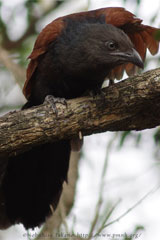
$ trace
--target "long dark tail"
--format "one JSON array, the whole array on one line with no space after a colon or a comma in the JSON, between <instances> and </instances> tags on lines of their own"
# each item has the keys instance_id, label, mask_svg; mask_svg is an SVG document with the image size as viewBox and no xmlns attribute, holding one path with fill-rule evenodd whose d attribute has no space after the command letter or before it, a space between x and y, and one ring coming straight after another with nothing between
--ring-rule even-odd
<instances>
[{"instance_id":1,"label":"long dark tail","mask_svg":"<svg viewBox=\"0 0 160 240\"><path fill-rule=\"evenodd\" d=\"M63 183L67 178L67 174L68 170L70 153L70 140L62 140L58 142L44 144L40 146L35 147L31 150L15 157L9 158L7 170L2 185L4 194L7 214L12 224L19 223L23 223L26 229L31 228L39 225L45 221L46 217L51 214L51 204L55 210L56 208L62 191L62 187ZM22 109L31 107L32 103L27 103Z\"/></svg>"}]
</instances>

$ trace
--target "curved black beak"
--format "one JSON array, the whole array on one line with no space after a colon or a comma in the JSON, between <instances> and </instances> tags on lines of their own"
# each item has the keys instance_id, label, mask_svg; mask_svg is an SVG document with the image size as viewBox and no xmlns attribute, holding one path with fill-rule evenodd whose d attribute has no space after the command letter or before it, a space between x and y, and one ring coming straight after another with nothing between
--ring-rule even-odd
<instances>
[{"instance_id":1,"label":"curved black beak","mask_svg":"<svg viewBox=\"0 0 160 240\"><path fill-rule=\"evenodd\" d=\"M132 47L132 52L130 52L126 53L126 59L127 57L129 61L134 64L141 68L144 68L144 64L141 57L137 51L133 48Z\"/></svg>"},{"instance_id":2,"label":"curved black beak","mask_svg":"<svg viewBox=\"0 0 160 240\"><path fill-rule=\"evenodd\" d=\"M111 53L111 55L118 56L120 57L122 61L126 62L130 62L136 65L141 68L144 68L144 64L142 59L138 52L133 48L131 50L124 52L117 52Z\"/></svg>"}]
</instances>

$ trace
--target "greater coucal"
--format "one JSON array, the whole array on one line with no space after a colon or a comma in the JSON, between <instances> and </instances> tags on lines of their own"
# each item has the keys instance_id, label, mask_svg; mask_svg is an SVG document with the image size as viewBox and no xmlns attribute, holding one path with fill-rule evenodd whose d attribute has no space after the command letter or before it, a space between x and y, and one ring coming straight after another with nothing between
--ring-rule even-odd
<instances>
[{"instance_id":1,"label":"greater coucal","mask_svg":"<svg viewBox=\"0 0 160 240\"><path fill-rule=\"evenodd\" d=\"M105 8L92 11L78 13L58 18L46 26L39 35L36 41L32 52L29 57L31 60L28 66L27 73L27 79L24 86L23 92L27 99L27 103L24 105L23 109L42 104L48 94L56 97L69 99L81 96L87 91L91 90L96 91L100 89L105 78L113 79L115 78L120 79L125 69L128 75L134 73L137 67L143 67L147 48L153 55L158 52L159 43L155 40L155 35L158 29L153 27L143 25L141 19L137 18L131 13L122 8ZM9 158L6 172L3 179L2 188L5 203L4 207L10 222L10 225L22 222L26 229L41 225L51 213L50 204L56 209L62 190L63 183L67 178L67 174L71 149L70 144L70 139L65 139L57 142L44 144L36 147L29 151L14 157Z\"/></svg>"}]
</instances>

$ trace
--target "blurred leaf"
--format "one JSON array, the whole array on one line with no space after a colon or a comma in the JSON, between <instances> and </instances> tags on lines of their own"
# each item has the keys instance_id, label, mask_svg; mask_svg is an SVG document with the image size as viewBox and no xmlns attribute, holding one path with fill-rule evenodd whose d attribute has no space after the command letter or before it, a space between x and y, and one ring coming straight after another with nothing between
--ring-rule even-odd
<instances>
[{"instance_id":1,"label":"blurred leaf","mask_svg":"<svg viewBox=\"0 0 160 240\"><path fill-rule=\"evenodd\" d=\"M57 7L61 5L61 4L65 2L65 0L60 0L62 1L58 0L56 2L56 6L54 7Z\"/></svg>"},{"instance_id":2,"label":"blurred leaf","mask_svg":"<svg viewBox=\"0 0 160 240\"><path fill-rule=\"evenodd\" d=\"M137 0L137 5L140 5L141 1L142 0Z\"/></svg>"},{"instance_id":3,"label":"blurred leaf","mask_svg":"<svg viewBox=\"0 0 160 240\"><path fill-rule=\"evenodd\" d=\"M34 4L39 3L39 0L28 0L30 1L26 0L25 2L25 6L28 8L32 7L33 5Z\"/></svg>"},{"instance_id":4,"label":"blurred leaf","mask_svg":"<svg viewBox=\"0 0 160 240\"><path fill-rule=\"evenodd\" d=\"M22 46L19 46L18 52L19 58L19 62L18 62L21 66L26 67L27 67L29 61L27 60L29 59L27 59L32 50L34 42L35 42L36 35L33 35L29 37L24 41L23 42L21 45Z\"/></svg>"},{"instance_id":5,"label":"blurred leaf","mask_svg":"<svg viewBox=\"0 0 160 240\"><path fill-rule=\"evenodd\" d=\"M1 14L0 15L0 32L1 34L5 34L6 27L4 22L3 21L2 16L1 18ZM3 3L2 2L1 0L0 3L0 12L1 12L1 8ZM2 36L3 38L3 35Z\"/></svg>"},{"instance_id":6,"label":"blurred leaf","mask_svg":"<svg viewBox=\"0 0 160 240\"><path fill-rule=\"evenodd\" d=\"M141 132L140 134L139 132L136 139L136 145L138 146L141 140L142 136Z\"/></svg>"},{"instance_id":7,"label":"blurred leaf","mask_svg":"<svg viewBox=\"0 0 160 240\"><path fill-rule=\"evenodd\" d=\"M158 145L160 144L160 128L158 128L158 129L154 135L153 137L154 137L155 144Z\"/></svg>"},{"instance_id":8,"label":"blurred leaf","mask_svg":"<svg viewBox=\"0 0 160 240\"><path fill-rule=\"evenodd\" d=\"M133 239L132 236L130 237L126 235L127 236L123 239L126 240L132 240Z\"/></svg>"},{"instance_id":9,"label":"blurred leaf","mask_svg":"<svg viewBox=\"0 0 160 240\"><path fill-rule=\"evenodd\" d=\"M154 23L157 17L157 11L150 20L151 23Z\"/></svg>"},{"instance_id":10,"label":"blurred leaf","mask_svg":"<svg viewBox=\"0 0 160 240\"><path fill-rule=\"evenodd\" d=\"M141 0L136 0L138 6L139 4L140 6ZM127 0L123 0L124 6L126 4ZM132 0L130 0L130 1L131 1Z\"/></svg>"},{"instance_id":11,"label":"blurred leaf","mask_svg":"<svg viewBox=\"0 0 160 240\"><path fill-rule=\"evenodd\" d=\"M137 225L134 230L133 233L129 234L126 234L125 238L122 240L128 240L139 239L141 235L142 234L138 232L141 231L145 230L144 229L144 226L140 225Z\"/></svg>"},{"instance_id":12,"label":"blurred leaf","mask_svg":"<svg viewBox=\"0 0 160 240\"><path fill-rule=\"evenodd\" d=\"M158 30L155 35L155 39L159 41L160 39L160 30Z\"/></svg>"},{"instance_id":13,"label":"blurred leaf","mask_svg":"<svg viewBox=\"0 0 160 240\"><path fill-rule=\"evenodd\" d=\"M128 136L129 134L130 136L131 131L126 131L122 132L119 145L120 148L123 146L124 142Z\"/></svg>"},{"instance_id":14,"label":"blurred leaf","mask_svg":"<svg viewBox=\"0 0 160 240\"><path fill-rule=\"evenodd\" d=\"M27 18L28 26L30 24L35 17L33 13L34 11L34 5L38 4L39 2L39 0L28 0L30 1L26 0L24 4L25 8L26 6L27 12Z\"/></svg>"},{"instance_id":15,"label":"blurred leaf","mask_svg":"<svg viewBox=\"0 0 160 240\"><path fill-rule=\"evenodd\" d=\"M135 233L136 232L140 230L145 230L144 226L142 225L137 225L135 229Z\"/></svg>"}]
</instances>

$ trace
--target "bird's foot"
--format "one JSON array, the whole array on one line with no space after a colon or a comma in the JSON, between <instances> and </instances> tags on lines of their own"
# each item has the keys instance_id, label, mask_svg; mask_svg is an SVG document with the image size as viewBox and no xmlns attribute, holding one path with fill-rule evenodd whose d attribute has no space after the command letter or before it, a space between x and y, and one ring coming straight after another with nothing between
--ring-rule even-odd
<instances>
[{"instance_id":1,"label":"bird's foot","mask_svg":"<svg viewBox=\"0 0 160 240\"><path fill-rule=\"evenodd\" d=\"M114 83L114 79L109 79L109 86L110 86L114 85L115 81Z\"/></svg>"},{"instance_id":2,"label":"bird's foot","mask_svg":"<svg viewBox=\"0 0 160 240\"><path fill-rule=\"evenodd\" d=\"M90 92L90 96L93 97L93 98L95 101L97 108L100 104L101 105L102 102L105 103L105 91L104 93L103 89L95 89L91 91Z\"/></svg>"},{"instance_id":3,"label":"bird's foot","mask_svg":"<svg viewBox=\"0 0 160 240\"><path fill-rule=\"evenodd\" d=\"M93 89L89 91L89 95L95 99L96 99L97 96L101 95L102 91L102 89L100 88L96 88L94 89Z\"/></svg>"},{"instance_id":4,"label":"bird's foot","mask_svg":"<svg viewBox=\"0 0 160 240\"><path fill-rule=\"evenodd\" d=\"M47 95L45 99L45 102L48 102L52 107L52 108L54 111L57 117L58 115L58 111L56 105L58 103L65 105L67 108L67 102L65 98L61 98L57 97L57 98L52 95Z\"/></svg>"}]
</instances>

